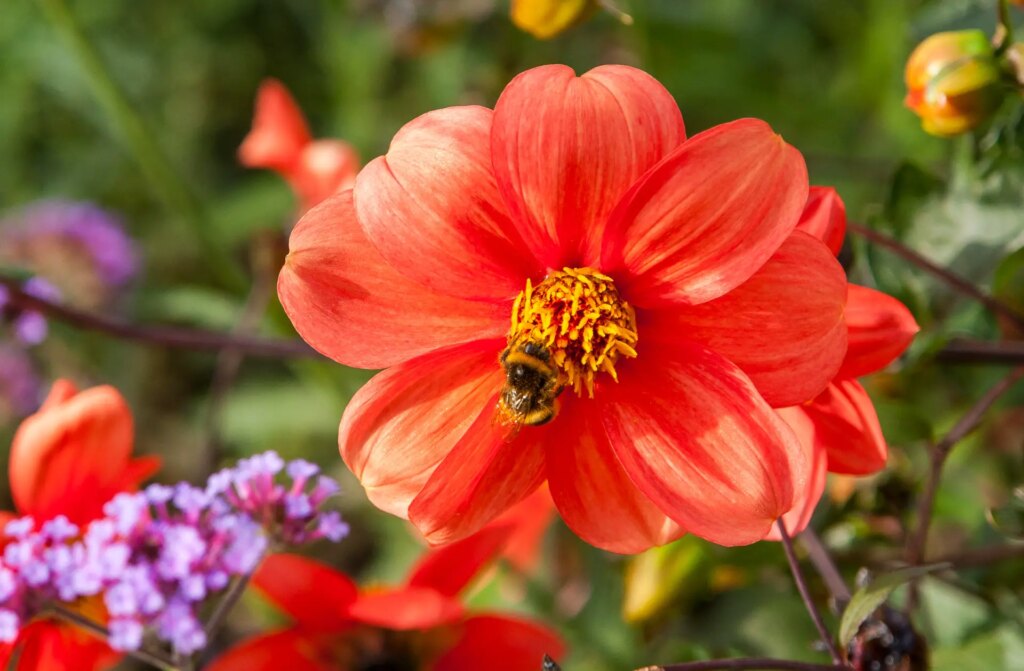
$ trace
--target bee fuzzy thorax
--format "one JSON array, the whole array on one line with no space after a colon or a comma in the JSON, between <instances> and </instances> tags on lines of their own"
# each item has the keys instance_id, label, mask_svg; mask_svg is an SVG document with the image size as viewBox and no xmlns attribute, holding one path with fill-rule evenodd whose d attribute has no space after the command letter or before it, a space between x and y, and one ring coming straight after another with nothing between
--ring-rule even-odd
<instances>
[{"instance_id":1,"label":"bee fuzzy thorax","mask_svg":"<svg viewBox=\"0 0 1024 671\"><path fill-rule=\"evenodd\" d=\"M516 299L513 305L508 341L511 352L521 343L534 343L543 348L550 358L548 363L557 373L560 385L571 389L579 395L585 389L588 396L593 398L595 377L603 371L617 381L616 363L620 357L635 358L638 337L634 310L619 294L612 279L591 268L565 268L551 273L535 287L528 279L525 288Z\"/></svg>"}]
</instances>

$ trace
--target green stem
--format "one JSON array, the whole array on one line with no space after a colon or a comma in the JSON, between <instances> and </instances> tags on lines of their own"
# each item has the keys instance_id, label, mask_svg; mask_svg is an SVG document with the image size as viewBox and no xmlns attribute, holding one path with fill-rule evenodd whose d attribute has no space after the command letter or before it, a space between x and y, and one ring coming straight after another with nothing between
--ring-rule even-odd
<instances>
[{"instance_id":1,"label":"green stem","mask_svg":"<svg viewBox=\"0 0 1024 671\"><path fill-rule=\"evenodd\" d=\"M57 617L76 625L98 637L104 640L109 640L109 632L104 626L58 604L54 604L50 607L53 614ZM180 671L179 667L161 653L144 649L123 651L125 655L146 663L164 671Z\"/></svg>"},{"instance_id":2,"label":"green stem","mask_svg":"<svg viewBox=\"0 0 1024 671\"><path fill-rule=\"evenodd\" d=\"M168 207L179 213L192 228L220 283L235 291L243 291L247 283L243 271L217 239L199 200L189 186L174 168L145 121L133 107L122 90L114 80L99 54L64 0L41 0L41 5L50 23L71 50L86 75L97 101L111 119L128 149L134 156L146 178Z\"/></svg>"}]
</instances>

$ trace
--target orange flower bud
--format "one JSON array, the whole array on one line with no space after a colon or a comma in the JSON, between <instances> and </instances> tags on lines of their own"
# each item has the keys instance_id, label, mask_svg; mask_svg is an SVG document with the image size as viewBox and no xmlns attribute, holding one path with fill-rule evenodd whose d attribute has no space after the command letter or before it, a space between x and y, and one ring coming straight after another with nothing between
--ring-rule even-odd
<instances>
[{"instance_id":1,"label":"orange flower bud","mask_svg":"<svg viewBox=\"0 0 1024 671\"><path fill-rule=\"evenodd\" d=\"M515 25L539 39L549 39L567 30L585 17L598 4L593 0L511 0L511 19Z\"/></svg>"},{"instance_id":2,"label":"orange flower bud","mask_svg":"<svg viewBox=\"0 0 1024 671\"><path fill-rule=\"evenodd\" d=\"M971 130L987 119L1001 102L1000 70L991 45L985 34L979 30L936 33L926 39L913 51L906 65L905 80L909 90L904 103L920 117L925 131L936 136L952 136Z\"/></svg>"}]
</instances>

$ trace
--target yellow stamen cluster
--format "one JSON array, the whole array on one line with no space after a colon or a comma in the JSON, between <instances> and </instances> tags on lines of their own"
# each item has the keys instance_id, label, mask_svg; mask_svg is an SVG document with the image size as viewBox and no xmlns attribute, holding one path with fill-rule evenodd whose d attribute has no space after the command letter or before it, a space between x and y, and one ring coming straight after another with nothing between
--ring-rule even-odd
<instances>
[{"instance_id":1,"label":"yellow stamen cluster","mask_svg":"<svg viewBox=\"0 0 1024 671\"><path fill-rule=\"evenodd\" d=\"M602 370L618 381L615 365L620 356L635 358L638 338L634 309L619 294L612 279L590 268L565 268L551 273L535 288L528 278L525 290L514 301L508 338L509 345L530 341L542 344L550 351L552 361L559 370L562 384L579 394L584 387L593 398L595 376Z\"/></svg>"}]
</instances>

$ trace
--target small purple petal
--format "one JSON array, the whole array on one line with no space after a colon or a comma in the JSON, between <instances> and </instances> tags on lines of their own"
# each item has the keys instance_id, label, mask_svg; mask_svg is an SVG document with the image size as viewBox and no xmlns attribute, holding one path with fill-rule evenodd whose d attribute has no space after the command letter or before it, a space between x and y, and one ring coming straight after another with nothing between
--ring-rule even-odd
<instances>
[{"instance_id":1,"label":"small purple petal","mask_svg":"<svg viewBox=\"0 0 1024 671\"><path fill-rule=\"evenodd\" d=\"M42 534L57 542L73 538L79 535L79 527L70 522L66 516L59 515L44 523L41 529Z\"/></svg>"},{"instance_id":2,"label":"small purple petal","mask_svg":"<svg viewBox=\"0 0 1024 671\"><path fill-rule=\"evenodd\" d=\"M286 518L291 520L307 518L313 514L313 507L308 496L301 494L296 495L289 495L285 497L285 510Z\"/></svg>"},{"instance_id":3,"label":"small purple petal","mask_svg":"<svg viewBox=\"0 0 1024 671\"><path fill-rule=\"evenodd\" d=\"M20 630L20 619L16 613L6 609L0 609L0 643L12 643L17 640Z\"/></svg>"},{"instance_id":4,"label":"small purple petal","mask_svg":"<svg viewBox=\"0 0 1024 671\"><path fill-rule=\"evenodd\" d=\"M111 616L116 618L121 617L131 616L136 614L139 606L137 596L134 590L130 584L126 582L122 582L113 586L105 592L104 598L104 602Z\"/></svg>"},{"instance_id":5,"label":"small purple petal","mask_svg":"<svg viewBox=\"0 0 1024 671\"><path fill-rule=\"evenodd\" d=\"M339 513L335 511L329 511L322 514L318 525L318 529L319 533L329 540L336 542L348 535L350 531L349 525L343 521Z\"/></svg>"},{"instance_id":6,"label":"small purple petal","mask_svg":"<svg viewBox=\"0 0 1024 671\"><path fill-rule=\"evenodd\" d=\"M108 628L110 633L109 640L110 646L116 650L124 651L133 650L138 650L141 646L143 638L143 625L135 619L115 619L110 621Z\"/></svg>"},{"instance_id":7,"label":"small purple petal","mask_svg":"<svg viewBox=\"0 0 1024 671\"><path fill-rule=\"evenodd\" d=\"M317 479L317 483L312 493L315 500L321 501L338 493L341 489L339 484L334 480L326 476L321 476Z\"/></svg>"},{"instance_id":8,"label":"small purple petal","mask_svg":"<svg viewBox=\"0 0 1024 671\"><path fill-rule=\"evenodd\" d=\"M0 602L6 601L15 591L17 587L17 582L15 573L6 567L0 565Z\"/></svg>"},{"instance_id":9,"label":"small purple petal","mask_svg":"<svg viewBox=\"0 0 1024 671\"><path fill-rule=\"evenodd\" d=\"M37 345L43 342L46 338L48 334L48 324L44 316L37 312L31 311L27 311L22 313L14 320L13 327L16 338L22 343L31 346Z\"/></svg>"},{"instance_id":10,"label":"small purple petal","mask_svg":"<svg viewBox=\"0 0 1024 671\"><path fill-rule=\"evenodd\" d=\"M156 505L165 504L173 498L174 494L174 488L156 483L146 487L144 491L146 498L150 504Z\"/></svg>"},{"instance_id":11,"label":"small purple petal","mask_svg":"<svg viewBox=\"0 0 1024 671\"><path fill-rule=\"evenodd\" d=\"M54 302L61 300L61 293L57 287L47 280L39 276L35 276L25 281L21 289L28 295L47 301Z\"/></svg>"},{"instance_id":12,"label":"small purple petal","mask_svg":"<svg viewBox=\"0 0 1024 671\"><path fill-rule=\"evenodd\" d=\"M34 530L35 524L34 519L30 517L23 517L11 521L7 523L4 529L4 534L10 538L22 539L29 535Z\"/></svg>"},{"instance_id":13,"label":"small purple petal","mask_svg":"<svg viewBox=\"0 0 1024 671\"><path fill-rule=\"evenodd\" d=\"M317 465L302 459L290 461L287 467L287 474L294 480L305 480L318 474L320 470Z\"/></svg>"}]
</instances>

